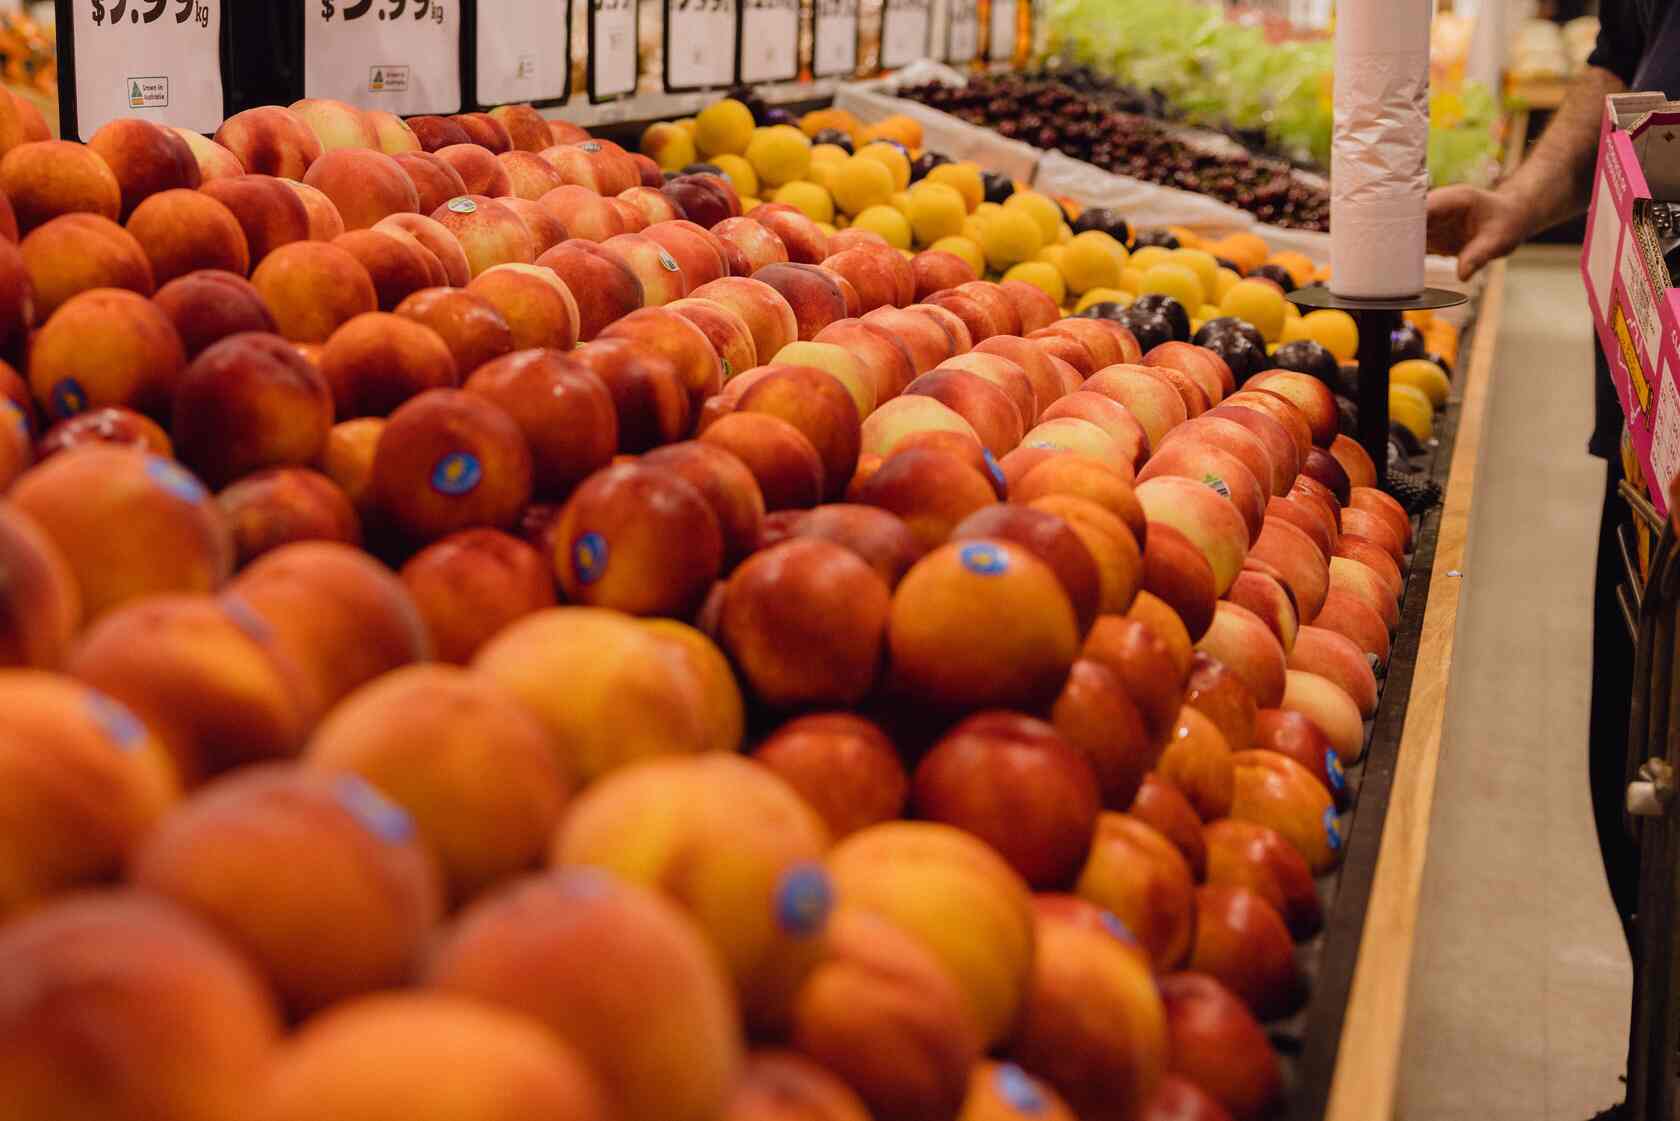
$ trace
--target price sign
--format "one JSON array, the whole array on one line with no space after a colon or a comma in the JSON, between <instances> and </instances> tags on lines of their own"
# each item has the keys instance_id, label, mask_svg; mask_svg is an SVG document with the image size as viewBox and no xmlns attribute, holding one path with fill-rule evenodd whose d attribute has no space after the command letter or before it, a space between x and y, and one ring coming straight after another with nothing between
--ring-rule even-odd
<instances>
[{"instance_id":1,"label":"price sign","mask_svg":"<svg viewBox=\"0 0 1680 1121\"><path fill-rule=\"evenodd\" d=\"M991 0L989 23L988 57L991 61L1008 62L1014 58L1017 39L1017 0Z\"/></svg>"},{"instance_id":2,"label":"price sign","mask_svg":"<svg viewBox=\"0 0 1680 1121\"><path fill-rule=\"evenodd\" d=\"M400 115L450 114L461 108L459 0L305 0L304 96L340 99L367 109L380 109Z\"/></svg>"},{"instance_id":3,"label":"price sign","mask_svg":"<svg viewBox=\"0 0 1680 1121\"><path fill-rule=\"evenodd\" d=\"M664 80L667 91L682 91L727 86L733 81L736 66L738 21L736 0L664 0Z\"/></svg>"},{"instance_id":4,"label":"price sign","mask_svg":"<svg viewBox=\"0 0 1680 1121\"><path fill-rule=\"evenodd\" d=\"M884 0L880 55L881 66L886 69L900 68L928 56L930 51L931 27L929 0Z\"/></svg>"},{"instance_id":5,"label":"price sign","mask_svg":"<svg viewBox=\"0 0 1680 1121\"><path fill-rule=\"evenodd\" d=\"M520 102L553 103L565 100L570 90L570 56L571 0L477 0L474 13L476 76L475 103L490 106Z\"/></svg>"},{"instance_id":6,"label":"price sign","mask_svg":"<svg viewBox=\"0 0 1680 1121\"><path fill-rule=\"evenodd\" d=\"M947 32L947 61L954 63L964 63L972 61L978 56L979 50L980 27L976 0L950 0L950 20Z\"/></svg>"},{"instance_id":7,"label":"price sign","mask_svg":"<svg viewBox=\"0 0 1680 1121\"><path fill-rule=\"evenodd\" d=\"M741 13L739 82L749 84L773 81L790 81L798 78L800 13L798 0L741 0Z\"/></svg>"},{"instance_id":8,"label":"price sign","mask_svg":"<svg viewBox=\"0 0 1680 1121\"><path fill-rule=\"evenodd\" d=\"M592 103L600 103L633 93L637 87L639 68L638 36L639 0L589 0L587 77L589 98Z\"/></svg>"},{"instance_id":9,"label":"price sign","mask_svg":"<svg viewBox=\"0 0 1680 1121\"><path fill-rule=\"evenodd\" d=\"M816 0L814 21L812 71L816 78L854 74L857 64L858 15L858 0Z\"/></svg>"},{"instance_id":10,"label":"price sign","mask_svg":"<svg viewBox=\"0 0 1680 1121\"><path fill-rule=\"evenodd\" d=\"M70 44L61 46L62 64L73 74L74 122L66 131L85 140L110 120L133 116L208 133L216 130L224 114L223 79L220 51L223 0L73 0Z\"/></svg>"}]
</instances>

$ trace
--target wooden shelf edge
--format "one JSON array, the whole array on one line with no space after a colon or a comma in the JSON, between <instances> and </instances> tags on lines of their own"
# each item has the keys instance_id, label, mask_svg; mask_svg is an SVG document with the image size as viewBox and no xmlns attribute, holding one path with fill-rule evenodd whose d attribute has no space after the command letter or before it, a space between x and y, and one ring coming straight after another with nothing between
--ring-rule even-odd
<instances>
[{"instance_id":1,"label":"wooden shelf edge","mask_svg":"<svg viewBox=\"0 0 1680 1121\"><path fill-rule=\"evenodd\" d=\"M1375 872L1325 1117L1327 1121L1370 1121L1392 1117L1400 1064L1416 926L1455 642L1470 518L1479 470L1479 457L1502 317L1506 261L1491 265L1463 390L1461 421L1445 495L1435 559L1383 838Z\"/></svg>"}]
</instances>

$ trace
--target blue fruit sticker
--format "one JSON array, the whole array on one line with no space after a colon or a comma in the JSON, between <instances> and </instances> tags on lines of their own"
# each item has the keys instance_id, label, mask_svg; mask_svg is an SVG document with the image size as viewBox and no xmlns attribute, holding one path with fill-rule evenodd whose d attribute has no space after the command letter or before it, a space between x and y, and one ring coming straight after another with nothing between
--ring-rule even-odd
<instances>
[{"instance_id":1,"label":"blue fruit sticker","mask_svg":"<svg viewBox=\"0 0 1680 1121\"><path fill-rule=\"evenodd\" d=\"M146 470L148 476L161 488L182 501L196 503L205 500L208 496L206 489L191 473L172 461L158 456L148 455Z\"/></svg>"},{"instance_id":2,"label":"blue fruit sticker","mask_svg":"<svg viewBox=\"0 0 1680 1121\"><path fill-rule=\"evenodd\" d=\"M86 409L88 402L86 392L75 378L65 378L56 383L50 391L50 403L53 414L60 418L67 418L78 414Z\"/></svg>"},{"instance_id":3,"label":"blue fruit sticker","mask_svg":"<svg viewBox=\"0 0 1680 1121\"><path fill-rule=\"evenodd\" d=\"M122 751L131 751L137 747L145 735L145 728L141 721L125 706L107 695L96 693L90 696L88 702L89 714L111 741Z\"/></svg>"},{"instance_id":4,"label":"blue fruit sticker","mask_svg":"<svg viewBox=\"0 0 1680 1121\"><path fill-rule=\"evenodd\" d=\"M960 563L971 572L987 576L1001 574L1008 570L1008 556L999 546L982 542L965 545L959 552Z\"/></svg>"},{"instance_id":5,"label":"blue fruit sticker","mask_svg":"<svg viewBox=\"0 0 1680 1121\"><path fill-rule=\"evenodd\" d=\"M1323 822L1327 841L1332 851L1339 851L1343 843L1343 839L1340 832L1338 816L1333 806L1326 808L1323 815Z\"/></svg>"},{"instance_id":6,"label":"blue fruit sticker","mask_svg":"<svg viewBox=\"0 0 1680 1121\"><path fill-rule=\"evenodd\" d=\"M414 834L413 821L407 812L359 777L345 774L337 780L335 787L336 797L341 806L354 817L361 826L380 839L393 843L407 842Z\"/></svg>"},{"instance_id":7,"label":"blue fruit sticker","mask_svg":"<svg viewBox=\"0 0 1680 1121\"><path fill-rule=\"evenodd\" d=\"M1016 1064L1004 1063L997 1068L995 1076L998 1095L1009 1105L1022 1113L1035 1114L1043 1112L1047 1106L1047 1100L1035 1080Z\"/></svg>"},{"instance_id":8,"label":"blue fruit sticker","mask_svg":"<svg viewBox=\"0 0 1680 1121\"><path fill-rule=\"evenodd\" d=\"M1108 910L1101 910L1100 915L1100 920L1105 929L1114 937L1129 945L1137 945L1137 940L1134 934L1119 916Z\"/></svg>"},{"instance_id":9,"label":"blue fruit sticker","mask_svg":"<svg viewBox=\"0 0 1680 1121\"><path fill-rule=\"evenodd\" d=\"M476 202L470 198L464 197L459 197L450 201L447 205L450 211L461 214L474 214L478 208Z\"/></svg>"},{"instance_id":10,"label":"blue fruit sticker","mask_svg":"<svg viewBox=\"0 0 1680 1121\"><path fill-rule=\"evenodd\" d=\"M31 436L28 419L20 408L10 399L0 399L0 410L9 410L19 430L26 438Z\"/></svg>"},{"instance_id":11,"label":"blue fruit sticker","mask_svg":"<svg viewBox=\"0 0 1680 1121\"><path fill-rule=\"evenodd\" d=\"M1330 781L1333 793L1341 793L1346 787L1345 773L1334 750L1327 748L1325 756L1326 771Z\"/></svg>"},{"instance_id":12,"label":"blue fruit sticker","mask_svg":"<svg viewBox=\"0 0 1680 1121\"><path fill-rule=\"evenodd\" d=\"M574 575L579 582L586 585L594 583L604 575L609 559L609 546L604 537L597 532L587 532L577 537L572 546L572 560Z\"/></svg>"},{"instance_id":13,"label":"blue fruit sticker","mask_svg":"<svg viewBox=\"0 0 1680 1121\"><path fill-rule=\"evenodd\" d=\"M476 456L466 452L455 452L444 456L437 461L431 476L431 482L434 489L445 496L459 496L471 492L482 479L482 468Z\"/></svg>"},{"instance_id":14,"label":"blue fruit sticker","mask_svg":"<svg viewBox=\"0 0 1680 1121\"><path fill-rule=\"evenodd\" d=\"M801 864L783 874L777 888L775 898L775 915L781 929L794 936L805 937L816 933L822 929L832 908L833 892L826 870L818 864Z\"/></svg>"},{"instance_id":15,"label":"blue fruit sticker","mask_svg":"<svg viewBox=\"0 0 1680 1121\"><path fill-rule=\"evenodd\" d=\"M265 644L272 640L273 632L269 624L254 611L247 602L237 595L229 594L223 597L221 602L224 613L237 628L259 644Z\"/></svg>"},{"instance_id":16,"label":"blue fruit sticker","mask_svg":"<svg viewBox=\"0 0 1680 1121\"><path fill-rule=\"evenodd\" d=\"M1007 479L995 457L989 450L983 449L983 460L996 488L1001 492L1007 485Z\"/></svg>"}]
</instances>

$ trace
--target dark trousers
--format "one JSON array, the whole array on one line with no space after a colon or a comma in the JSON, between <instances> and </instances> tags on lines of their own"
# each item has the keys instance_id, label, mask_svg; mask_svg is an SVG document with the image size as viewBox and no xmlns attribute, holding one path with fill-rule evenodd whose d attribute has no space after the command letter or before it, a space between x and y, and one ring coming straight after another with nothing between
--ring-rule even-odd
<instances>
[{"instance_id":1,"label":"dark trousers","mask_svg":"<svg viewBox=\"0 0 1680 1121\"><path fill-rule=\"evenodd\" d=\"M1635 947L1633 920L1638 906L1640 850L1624 828L1625 772L1630 714L1634 653L1616 596L1616 589L1624 581L1624 568L1616 533L1632 517L1616 489L1622 475L1619 458L1609 457L1595 577L1591 700L1589 734L1589 774L1596 829L1610 891L1631 950Z\"/></svg>"}]
</instances>

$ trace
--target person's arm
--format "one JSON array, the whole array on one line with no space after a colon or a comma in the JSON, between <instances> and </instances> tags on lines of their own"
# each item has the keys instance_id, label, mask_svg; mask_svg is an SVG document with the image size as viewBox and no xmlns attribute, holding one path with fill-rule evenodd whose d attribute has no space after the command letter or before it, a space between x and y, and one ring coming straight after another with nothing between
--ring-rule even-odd
<instances>
[{"instance_id":1,"label":"person's arm","mask_svg":"<svg viewBox=\"0 0 1680 1121\"><path fill-rule=\"evenodd\" d=\"M1563 103L1524 163L1492 192L1460 184L1430 193L1428 238L1430 251L1458 255L1460 279L1467 279L1491 260L1506 255L1531 236L1582 213L1589 204L1605 95L1627 90L1625 79L1600 66L1589 66L1571 85Z\"/></svg>"}]
</instances>

